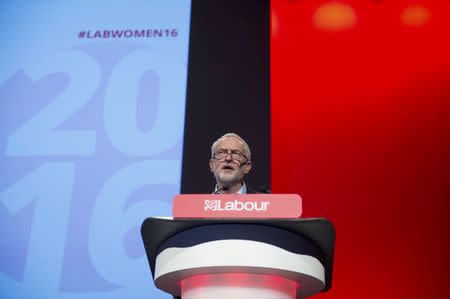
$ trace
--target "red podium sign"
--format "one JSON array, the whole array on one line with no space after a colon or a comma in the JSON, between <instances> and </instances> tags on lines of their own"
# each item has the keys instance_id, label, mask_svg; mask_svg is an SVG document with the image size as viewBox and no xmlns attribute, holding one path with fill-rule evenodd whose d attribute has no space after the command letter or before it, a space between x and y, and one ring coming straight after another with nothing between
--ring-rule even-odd
<instances>
[{"instance_id":1,"label":"red podium sign","mask_svg":"<svg viewBox=\"0 0 450 299\"><path fill-rule=\"evenodd\" d=\"M299 218L302 213L302 200L300 196L296 194L202 194L185 194L174 197L173 208L173 218L195 218L199 219L206 218L221 218L244 219L249 218L254 219L258 218L269 219L286 219Z\"/></svg>"}]
</instances>

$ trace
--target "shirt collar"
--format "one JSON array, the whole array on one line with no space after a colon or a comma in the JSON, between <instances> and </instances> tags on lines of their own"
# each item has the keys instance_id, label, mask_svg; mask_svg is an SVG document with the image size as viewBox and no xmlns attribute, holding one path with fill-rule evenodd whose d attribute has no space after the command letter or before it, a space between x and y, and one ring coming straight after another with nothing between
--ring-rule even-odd
<instances>
[{"instance_id":1,"label":"shirt collar","mask_svg":"<svg viewBox=\"0 0 450 299\"><path fill-rule=\"evenodd\" d=\"M247 192L247 188L245 182L243 182L243 184L239 191L235 193L238 194L246 194ZM214 192L218 192L217 191L219 188L217 184L216 185L214 191Z\"/></svg>"}]
</instances>

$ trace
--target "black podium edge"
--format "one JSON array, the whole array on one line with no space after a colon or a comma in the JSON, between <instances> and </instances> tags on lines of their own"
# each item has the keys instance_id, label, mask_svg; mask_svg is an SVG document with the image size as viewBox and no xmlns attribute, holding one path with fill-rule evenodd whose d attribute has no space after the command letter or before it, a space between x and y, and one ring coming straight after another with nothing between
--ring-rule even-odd
<instances>
[{"instance_id":1,"label":"black podium edge","mask_svg":"<svg viewBox=\"0 0 450 299\"><path fill-rule=\"evenodd\" d=\"M335 230L333 224L325 218L285 219L260 219L256 220L250 219L184 219L169 219L163 218L152 217L145 219L141 227L141 233L151 271L152 277L154 277L156 257L158 250L162 243L172 236L196 227L208 225L225 224L254 224L270 226L282 229L302 236L308 239L320 248L323 254L325 261L325 287L323 291L329 290L332 285L332 277L334 257L335 237Z\"/></svg>"}]
</instances>

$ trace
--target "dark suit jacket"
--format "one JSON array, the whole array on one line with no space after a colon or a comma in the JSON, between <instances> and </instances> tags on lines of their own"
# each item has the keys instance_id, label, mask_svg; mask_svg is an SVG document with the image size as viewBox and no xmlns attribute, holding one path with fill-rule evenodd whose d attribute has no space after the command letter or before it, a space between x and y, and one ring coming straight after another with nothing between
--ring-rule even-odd
<instances>
[{"instance_id":1,"label":"dark suit jacket","mask_svg":"<svg viewBox=\"0 0 450 299\"><path fill-rule=\"evenodd\" d=\"M261 187L256 188L256 190L247 184L246 185L247 190L246 194L267 194L271 193L270 189L264 186L259 186ZM214 190L212 193L214 194Z\"/></svg>"},{"instance_id":2,"label":"dark suit jacket","mask_svg":"<svg viewBox=\"0 0 450 299\"><path fill-rule=\"evenodd\" d=\"M246 185L247 189L247 194L267 194L271 193L270 189L266 187L262 186L261 186L256 190L251 187L248 185Z\"/></svg>"}]
</instances>

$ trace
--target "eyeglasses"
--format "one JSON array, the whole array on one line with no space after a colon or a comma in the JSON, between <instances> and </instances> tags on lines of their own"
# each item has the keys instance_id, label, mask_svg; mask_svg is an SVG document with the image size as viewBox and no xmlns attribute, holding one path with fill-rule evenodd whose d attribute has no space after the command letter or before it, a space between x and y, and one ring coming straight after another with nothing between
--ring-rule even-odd
<instances>
[{"instance_id":1,"label":"eyeglasses","mask_svg":"<svg viewBox=\"0 0 450 299\"><path fill-rule=\"evenodd\" d=\"M248 158L240 152L235 150L231 151L223 149L221 149L215 153L213 157L218 160L225 160L229 153L230 154L232 159L238 161L242 162L242 158L245 158L245 160L248 160Z\"/></svg>"}]
</instances>

